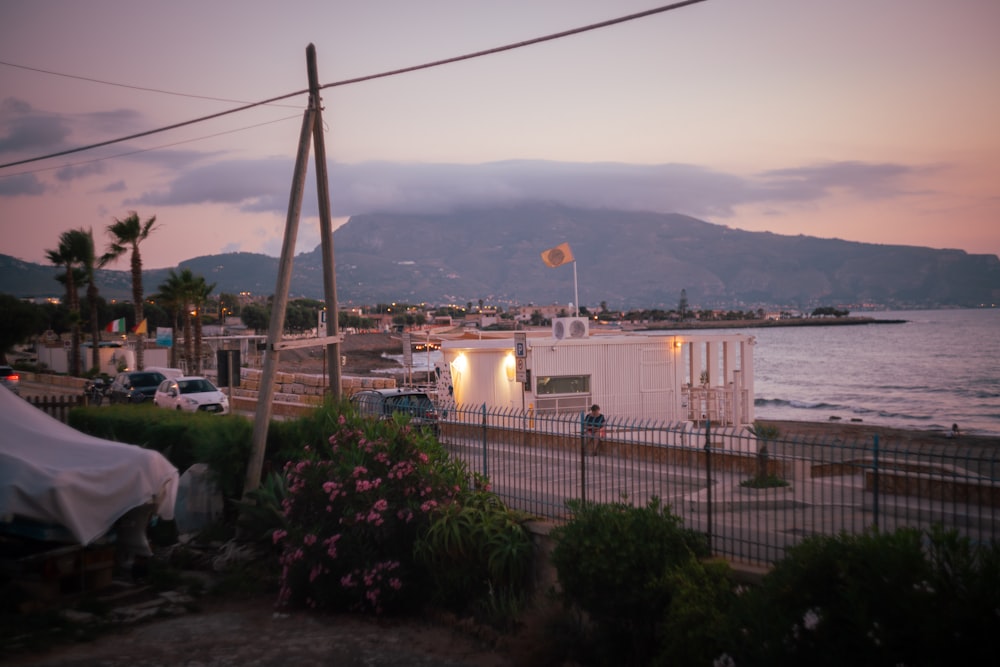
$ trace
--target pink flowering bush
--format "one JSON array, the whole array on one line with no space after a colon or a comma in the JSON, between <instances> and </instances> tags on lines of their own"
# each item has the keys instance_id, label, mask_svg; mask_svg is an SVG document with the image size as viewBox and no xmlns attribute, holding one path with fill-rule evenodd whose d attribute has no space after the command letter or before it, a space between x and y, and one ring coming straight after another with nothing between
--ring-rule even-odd
<instances>
[{"instance_id":1,"label":"pink flowering bush","mask_svg":"<svg viewBox=\"0 0 1000 667\"><path fill-rule=\"evenodd\" d=\"M306 447L301 459L287 463L284 470L287 495L283 502L284 528L273 531L273 542L281 548L279 604L381 613L411 607L421 601L423 574L412 553L415 540L426 530L436 509L449 504L468 488L469 478L462 463L451 460L433 437L403 424L367 419L348 411L337 417L327 443L317 447Z\"/></svg>"}]
</instances>

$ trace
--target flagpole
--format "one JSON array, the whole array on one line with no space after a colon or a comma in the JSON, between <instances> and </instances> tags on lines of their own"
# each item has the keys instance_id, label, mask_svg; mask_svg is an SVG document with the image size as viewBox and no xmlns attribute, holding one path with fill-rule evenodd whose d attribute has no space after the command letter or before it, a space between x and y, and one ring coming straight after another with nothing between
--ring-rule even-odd
<instances>
[{"instance_id":1,"label":"flagpole","mask_svg":"<svg viewBox=\"0 0 1000 667\"><path fill-rule=\"evenodd\" d=\"M579 299L578 295L577 274L577 263L575 258L573 262L574 274L574 282L575 312L576 316L579 316Z\"/></svg>"}]
</instances>

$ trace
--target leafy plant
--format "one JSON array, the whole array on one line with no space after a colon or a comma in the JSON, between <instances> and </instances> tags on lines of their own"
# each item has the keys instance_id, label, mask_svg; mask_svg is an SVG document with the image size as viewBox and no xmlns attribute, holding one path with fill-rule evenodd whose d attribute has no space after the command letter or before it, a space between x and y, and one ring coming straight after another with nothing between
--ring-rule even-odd
<instances>
[{"instance_id":1,"label":"leafy plant","mask_svg":"<svg viewBox=\"0 0 1000 667\"><path fill-rule=\"evenodd\" d=\"M758 475L750 479L741 481L739 486L747 488L759 489L789 487L789 482L775 475L768 474L762 477Z\"/></svg>"},{"instance_id":2,"label":"leafy plant","mask_svg":"<svg viewBox=\"0 0 1000 667\"><path fill-rule=\"evenodd\" d=\"M415 557L427 570L430 580L431 602L458 612L473 611L492 624L508 624L517 613L526 597L533 552L531 537L524 525L528 515L508 509L497 496L484 489L461 494L453 502L438 508L433 515L429 528L415 545Z\"/></svg>"},{"instance_id":3,"label":"leafy plant","mask_svg":"<svg viewBox=\"0 0 1000 667\"><path fill-rule=\"evenodd\" d=\"M556 543L552 556L565 602L582 610L595 622L596 631L604 635L598 662L633 661L643 665L655 651L659 627L669 608L674 591L669 573L693 559L708 555L704 537L683 527L680 519L655 497L644 508L621 504L596 504L572 503L573 519L551 533Z\"/></svg>"},{"instance_id":4,"label":"leafy plant","mask_svg":"<svg viewBox=\"0 0 1000 667\"><path fill-rule=\"evenodd\" d=\"M659 640L655 665L710 665L719 655L719 647L724 645L730 614L737 597L729 566L724 560L704 561L691 558L665 573L661 585L673 593L659 629Z\"/></svg>"},{"instance_id":5,"label":"leafy plant","mask_svg":"<svg viewBox=\"0 0 1000 667\"><path fill-rule=\"evenodd\" d=\"M265 477L261 486L247 494L247 500L232 500L238 512L237 524L242 538L257 541L273 541L273 535L276 530L287 529L287 522L284 515L284 507L288 494L284 475L272 472Z\"/></svg>"},{"instance_id":6,"label":"leafy plant","mask_svg":"<svg viewBox=\"0 0 1000 667\"><path fill-rule=\"evenodd\" d=\"M926 533L908 527L894 532L812 537L793 547L764 579L761 586L751 590L739 600L728 645L734 648L736 665L781 665L904 664L908 665L985 664L992 661L991 638L1000 633L998 586L1000 582L1000 545L976 545L952 532L933 531Z\"/></svg>"},{"instance_id":7,"label":"leafy plant","mask_svg":"<svg viewBox=\"0 0 1000 667\"><path fill-rule=\"evenodd\" d=\"M776 426L764 424L757 420L753 425L747 427L747 431L758 439L757 468L755 477L748 483L740 485L752 488L771 488L789 485L785 481L772 474L768 468L769 453L767 444L780 436L780 431Z\"/></svg>"}]
</instances>

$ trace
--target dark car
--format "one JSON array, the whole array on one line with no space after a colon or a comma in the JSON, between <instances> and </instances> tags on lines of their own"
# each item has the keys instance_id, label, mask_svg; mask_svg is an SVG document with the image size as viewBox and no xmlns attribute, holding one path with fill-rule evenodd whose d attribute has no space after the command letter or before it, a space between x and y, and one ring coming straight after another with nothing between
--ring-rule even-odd
<instances>
[{"instance_id":1,"label":"dark car","mask_svg":"<svg viewBox=\"0 0 1000 667\"><path fill-rule=\"evenodd\" d=\"M107 395L110 403L139 403L152 400L159 384L167 378L159 371L133 371L119 373L111 384L107 391Z\"/></svg>"},{"instance_id":2,"label":"dark car","mask_svg":"<svg viewBox=\"0 0 1000 667\"><path fill-rule=\"evenodd\" d=\"M438 414L434 403L426 393L418 390L404 389L370 389L357 392L351 396L350 400L360 414L390 420L396 413L409 416L411 425L422 428L428 428L436 435L438 431Z\"/></svg>"},{"instance_id":3,"label":"dark car","mask_svg":"<svg viewBox=\"0 0 1000 667\"><path fill-rule=\"evenodd\" d=\"M15 394L19 394L20 378L18 372L11 367L12 366L0 366L0 383L9 389Z\"/></svg>"}]
</instances>

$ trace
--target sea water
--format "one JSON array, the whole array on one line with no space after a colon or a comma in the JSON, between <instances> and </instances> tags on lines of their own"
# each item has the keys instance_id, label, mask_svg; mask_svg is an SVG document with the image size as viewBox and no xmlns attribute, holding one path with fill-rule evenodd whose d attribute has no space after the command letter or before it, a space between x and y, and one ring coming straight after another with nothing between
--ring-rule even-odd
<instances>
[{"instance_id":1,"label":"sea water","mask_svg":"<svg viewBox=\"0 0 1000 667\"><path fill-rule=\"evenodd\" d=\"M880 320L901 320L905 322L856 325L800 326L716 330L720 333L744 333L755 337L754 356L755 409L757 419L860 422L891 427L946 431L956 422L964 433L1000 435L1000 309L960 310L885 311L858 314ZM440 350L412 353L414 377L418 378L442 359ZM386 355L402 364L403 355Z\"/></svg>"},{"instance_id":2,"label":"sea water","mask_svg":"<svg viewBox=\"0 0 1000 667\"><path fill-rule=\"evenodd\" d=\"M755 409L757 418L806 421L851 420L892 427L947 431L954 422L964 433L1000 435L1000 309L935 310L859 313L881 320L905 320L901 323L816 327L762 328L739 330L757 338L754 349Z\"/></svg>"}]
</instances>

